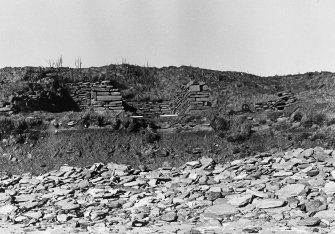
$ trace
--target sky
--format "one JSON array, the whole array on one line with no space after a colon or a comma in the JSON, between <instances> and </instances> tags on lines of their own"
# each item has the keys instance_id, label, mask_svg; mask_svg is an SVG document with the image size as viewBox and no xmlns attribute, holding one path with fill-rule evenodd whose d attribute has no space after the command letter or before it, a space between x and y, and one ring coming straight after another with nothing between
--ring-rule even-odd
<instances>
[{"instance_id":1,"label":"sky","mask_svg":"<svg viewBox=\"0 0 335 234\"><path fill-rule=\"evenodd\" d=\"M147 64L158 67L184 65L224 71L241 71L263 76L302 73L313 71L335 71L335 0L329 0L56 0L0 0L0 67L35 66L48 66L48 62L62 56L64 66L75 67L75 58L80 57L84 67L97 66L120 63L124 60L132 64L142 65Z\"/></svg>"}]
</instances>

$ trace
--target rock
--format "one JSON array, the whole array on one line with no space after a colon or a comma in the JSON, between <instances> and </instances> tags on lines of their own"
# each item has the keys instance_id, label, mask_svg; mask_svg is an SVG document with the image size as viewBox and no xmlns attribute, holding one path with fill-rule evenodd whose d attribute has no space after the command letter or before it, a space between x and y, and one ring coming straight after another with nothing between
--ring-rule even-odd
<instances>
[{"instance_id":1,"label":"rock","mask_svg":"<svg viewBox=\"0 0 335 234\"><path fill-rule=\"evenodd\" d=\"M15 222L20 223L24 221L28 220L28 217L24 216L18 216L15 218Z\"/></svg>"},{"instance_id":2,"label":"rock","mask_svg":"<svg viewBox=\"0 0 335 234\"><path fill-rule=\"evenodd\" d=\"M280 221L284 219L284 215L281 213L276 214L272 215L272 218L275 220Z\"/></svg>"},{"instance_id":3,"label":"rock","mask_svg":"<svg viewBox=\"0 0 335 234\"><path fill-rule=\"evenodd\" d=\"M312 212L319 211L319 208L324 204L319 200L314 200L312 201L307 201L309 202L305 203L306 211L308 212Z\"/></svg>"},{"instance_id":4,"label":"rock","mask_svg":"<svg viewBox=\"0 0 335 234\"><path fill-rule=\"evenodd\" d=\"M9 194L5 193L0 193L0 200L1 202L9 200L10 198Z\"/></svg>"},{"instance_id":5,"label":"rock","mask_svg":"<svg viewBox=\"0 0 335 234\"><path fill-rule=\"evenodd\" d=\"M172 222L176 221L178 217L176 213L174 212L168 212L170 213L163 214L161 217L161 219L167 222Z\"/></svg>"},{"instance_id":6,"label":"rock","mask_svg":"<svg viewBox=\"0 0 335 234\"><path fill-rule=\"evenodd\" d=\"M222 197L222 196L221 192L214 192L210 191L210 192L206 194L206 199L210 201L215 201L217 199Z\"/></svg>"},{"instance_id":7,"label":"rock","mask_svg":"<svg viewBox=\"0 0 335 234\"><path fill-rule=\"evenodd\" d=\"M66 222L68 220L69 216L66 214L60 214L58 215L57 216L57 221L61 222L62 223Z\"/></svg>"},{"instance_id":8,"label":"rock","mask_svg":"<svg viewBox=\"0 0 335 234\"><path fill-rule=\"evenodd\" d=\"M204 212L210 214L216 215L217 216L221 216L232 215L238 213L238 209L231 205L226 202L221 202L218 204L216 204L207 208Z\"/></svg>"},{"instance_id":9,"label":"rock","mask_svg":"<svg viewBox=\"0 0 335 234\"><path fill-rule=\"evenodd\" d=\"M311 148L309 149L304 150L301 154L305 157L307 158L313 155L314 151L315 150Z\"/></svg>"},{"instance_id":10,"label":"rock","mask_svg":"<svg viewBox=\"0 0 335 234\"><path fill-rule=\"evenodd\" d=\"M211 158L202 158L198 161L189 162L178 168L167 167L154 170L144 169L138 170L126 165L95 163L91 167L81 168L66 165L56 170L37 176L26 174L20 176L2 175L0 182L0 215L4 222L22 223L41 229L59 224L70 233L79 233L85 226L90 233L128 233L133 232L156 233L162 230L169 230L173 233L212 233L250 233L278 231L297 230L313 230L307 227L317 226L320 233L326 233L335 222L335 200L333 196L335 192L334 163L329 155L335 151L326 151L321 148L316 148L308 151L301 149L292 150L288 152L264 153L231 162L223 165L217 164Z\"/></svg>"},{"instance_id":11,"label":"rock","mask_svg":"<svg viewBox=\"0 0 335 234\"><path fill-rule=\"evenodd\" d=\"M306 186L302 184L289 184L277 191L276 194L280 199L285 199L289 197L297 196L305 191L305 188Z\"/></svg>"},{"instance_id":12,"label":"rock","mask_svg":"<svg viewBox=\"0 0 335 234\"><path fill-rule=\"evenodd\" d=\"M73 121L71 121L66 124L71 127L75 126L76 123Z\"/></svg>"},{"instance_id":13,"label":"rock","mask_svg":"<svg viewBox=\"0 0 335 234\"><path fill-rule=\"evenodd\" d=\"M321 221L320 218L316 217L309 217L305 218L304 218L300 220L299 220L297 224L301 226L314 226L319 225L320 221Z\"/></svg>"},{"instance_id":14,"label":"rock","mask_svg":"<svg viewBox=\"0 0 335 234\"><path fill-rule=\"evenodd\" d=\"M0 215L5 215L15 212L17 209L18 208L12 205L3 205L5 206L1 206L0 209Z\"/></svg>"},{"instance_id":15,"label":"rock","mask_svg":"<svg viewBox=\"0 0 335 234\"><path fill-rule=\"evenodd\" d=\"M197 208L210 206L214 203L212 201L206 200L198 200L194 201L188 202L188 206L191 208L195 209Z\"/></svg>"},{"instance_id":16,"label":"rock","mask_svg":"<svg viewBox=\"0 0 335 234\"><path fill-rule=\"evenodd\" d=\"M143 219L139 220L135 220L132 222L132 226L135 227L142 227L148 224L149 219Z\"/></svg>"},{"instance_id":17,"label":"rock","mask_svg":"<svg viewBox=\"0 0 335 234\"><path fill-rule=\"evenodd\" d=\"M260 227L252 227L250 228L244 228L242 231L245 233L259 233L260 229L261 230L263 229Z\"/></svg>"},{"instance_id":18,"label":"rock","mask_svg":"<svg viewBox=\"0 0 335 234\"><path fill-rule=\"evenodd\" d=\"M327 220L331 222L335 221L335 211L333 210L322 210L324 211L320 211L315 214L315 215L313 216L318 218Z\"/></svg>"},{"instance_id":19,"label":"rock","mask_svg":"<svg viewBox=\"0 0 335 234\"><path fill-rule=\"evenodd\" d=\"M20 202L35 201L37 198L38 197L34 194L24 194L22 195L16 196L15 199L16 202Z\"/></svg>"},{"instance_id":20,"label":"rock","mask_svg":"<svg viewBox=\"0 0 335 234\"><path fill-rule=\"evenodd\" d=\"M43 214L43 213L39 211L35 212L33 211L29 211L31 212L27 212L23 214L25 216L31 218L38 219L42 218Z\"/></svg>"},{"instance_id":21,"label":"rock","mask_svg":"<svg viewBox=\"0 0 335 234\"><path fill-rule=\"evenodd\" d=\"M284 171L280 171L273 174L274 177L285 177L293 175L293 172L289 171L291 172Z\"/></svg>"},{"instance_id":22,"label":"rock","mask_svg":"<svg viewBox=\"0 0 335 234\"><path fill-rule=\"evenodd\" d=\"M329 155L323 152L317 152L319 153L314 153L314 155L313 155L315 159L319 162L325 162L328 158L329 160Z\"/></svg>"},{"instance_id":23,"label":"rock","mask_svg":"<svg viewBox=\"0 0 335 234\"><path fill-rule=\"evenodd\" d=\"M312 180L308 180L308 184L313 187L315 187L324 186L326 182L324 179L310 179Z\"/></svg>"},{"instance_id":24,"label":"rock","mask_svg":"<svg viewBox=\"0 0 335 234\"><path fill-rule=\"evenodd\" d=\"M80 208L80 205L78 204L76 204L73 202L65 200L64 200L57 202L56 205L61 207L62 210L75 210Z\"/></svg>"},{"instance_id":25,"label":"rock","mask_svg":"<svg viewBox=\"0 0 335 234\"><path fill-rule=\"evenodd\" d=\"M234 196L228 199L228 203L234 206L239 207L244 206L250 203L252 199L253 196L249 194L245 194L247 195L239 196Z\"/></svg>"},{"instance_id":26,"label":"rock","mask_svg":"<svg viewBox=\"0 0 335 234\"><path fill-rule=\"evenodd\" d=\"M327 194L334 194L335 192L335 182L331 181L330 181L326 183L323 189L323 191Z\"/></svg>"},{"instance_id":27,"label":"rock","mask_svg":"<svg viewBox=\"0 0 335 234\"><path fill-rule=\"evenodd\" d=\"M221 225L220 221L219 221L215 219L209 219L211 220L207 220L197 225L196 227L192 228L191 233L219 233L220 229L222 229L222 225Z\"/></svg>"},{"instance_id":28,"label":"rock","mask_svg":"<svg viewBox=\"0 0 335 234\"><path fill-rule=\"evenodd\" d=\"M269 194L254 190L247 189L246 192L247 194L251 194L255 196L255 197L268 198L269 196Z\"/></svg>"},{"instance_id":29,"label":"rock","mask_svg":"<svg viewBox=\"0 0 335 234\"><path fill-rule=\"evenodd\" d=\"M274 208L283 206L285 203L285 201L284 200L276 199L263 199L261 200L254 200L253 204L258 208L263 209Z\"/></svg>"},{"instance_id":30,"label":"rock","mask_svg":"<svg viewBox=\"0 0 335 234\"><path fill-rule=\"evenodd\" d=\"M315 169L307 172L306 173L307 175L311 177L315 176L319 174L319 170Z\"/></svg>"}]
</instances>

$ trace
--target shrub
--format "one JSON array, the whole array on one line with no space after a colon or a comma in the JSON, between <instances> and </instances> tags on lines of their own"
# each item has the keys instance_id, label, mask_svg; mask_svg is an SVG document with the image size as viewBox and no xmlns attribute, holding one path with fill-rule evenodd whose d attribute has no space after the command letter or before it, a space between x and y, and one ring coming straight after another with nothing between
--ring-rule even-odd
<instances>
[{"instance_id":1,"label":"shrub","mask_svg":"<svg viewBox=\"0 0 335 234\"><path fill-rule=\"evenodd\" d=\"M40 132L38 131L30 131L28 134L27 138L32 141L37 141L39 138Z\"/></svg>"},{"instance_id":2,"label":"shrub","mask_svg":"<svg viewBox=\"0 0 335 234\"><path fill-rule=\"evenodd\" d=\"M100 115L98 115L97 118L97 124L100 128L101 127L105 125L105 120L104 116Z\"/></svg>"},{"instance_id":3,"label":"shrub","mask_svg":"<svg viewBox=\"0 0 335 234\"><path fill-rule=\"evenodd\" d=\"M302 142L304 140L309 138L312 134L307 132L303 132L301 133L296 135L295 140L298 142Z\"/></svg>"},{"instance_id":4,"label":"shrub","mask_svg":"<svg viewBox=\"0 0 335 234\"><path fill-rule=\"evenodd\" d=\"M15 141L16 143L21 144L25 143L25 139L26 140L24 136L21 134L20 134L16 136Z\"/></svg>"},{"instance_id":5,"label":"shrub","mask_svg":"<svg viewBox=\"0 0 335 234\"><path fill-rule=\"evenodd\" d=\"M309 128L313 126L315 124L319 126L323 126L326 122L327 120L327 116L325 114L321 113L316 113L318 114L315 114L308 116L308 118L302 123L303 127Z\"/></svg>"},{"instance_id":6,"label":"shrub","mask_svg":"<svg viewBox=\"0 0 335 234\"><path fill-rule=\"evenodd\" d=\"M146 126L144 121L143 121L136 119L132 119L129 124L127 128L127 132L131 133L132 132L138 132L141 128Z\"/></svg>"},{"instance_id":7,"label":"shrub","mask_svg":"<svg viewBox=\"0 0 335 234\"><path fill-rule=\"evenodd\" d=\"M302 126L306 128L309 128L313 126L313 120L312 119L308 119L302 123Z\"/></svg>"},{"instance_id":8,"label":"shrub","mask_svg":"<svg viewBox=\"0 0 335 234\"><path fill-rule=\"evenodd\" d=\"M233 133L231 134L227 137L227 141L230 142L239 142L243 141L247 139L247 137L239 133Z\"/></svg>"},{"instance_id":9,"label":"shrub","mask_svg":"<svg viewBox=\"0 0 335 234\"><path fill-rule=\"evenodd\" d=\"M89 126L90 124L90 119L91 121L90 116L88 113L84 115L82 119L82 124L85 126Z\"/></svg>"},{"instance_id":10,"label":"shrub","mask_svg":"<svg viewBox=\"0 0 335 234\"><path fill-rule=\"evenodd\" d=\"M146 131L145 136L144 138L147 143L151 143L151 144L159 140L160 140L160 135L156 133L148 132L147 133Z\"/></svg>"},{"instance_id":11,"label":"shrub","mask_svg":"<svg viewBox=\"0 0 335 234\"><path fill-rule=\"evenodd\" d=\"M213 120L211 122L211 126L217 131L228 131L230 128L230 121L225 119L224 117L215 116Z\"/></svg>"},{"instance_id":12,"label":"shrub","mask_svg":"<svg viewBox=\"0 0 335 234\"><path fill-rule=\"evenodd\" d=\"M313 121L313 123L318 125L320 126L324 126L322 125L326 122L327 118L326 115L322 113L317 113L319 114L316 114L312 117Z\"/></svg>"},{"instance_id":13,"label":"shrub","mask_svg":"<svg viewBox=\"0 0 335 234\"><path fill-rule=\"evenodd\" d=\"M26 121L24 119L23 121L19 121L17 126L14 128L13 133L16 134L22 134L28 129L28 125Z\"/></svg>"},{"instance_id":14,"label":"shrub","mask_svg":"<svg viewBox=\"0 0 335 234\"><path fill-rule=\"evenodd\" d=\"M227 137L227 141L230 142L238 142L246 140L250 137L251 133L252 124L248 121L246 121L239 125L239 127L235 128L235 130L231 132L229 136Z\"/></svg>"},{"instance_id":15,"label":"shrub","mask_svg":"<svg viewBox=\"0 0 335 234\"><path fill-rule=\"evenodd\" d=\"M6 134L10 134L13 130L15 127L15 126L12 120L8 118L1 118L0 121L0 132L2 132Z\"/></svg>"},{"instance_id":16,"label":"shrub","mask_svg":"<svg viewBox=\"0 0 335 234\"><path fill-rule=\"evenodd\" d=\"M42 119L38 118L29 118L31 119L27 119L26 122L29 126L34 126L34 127L42 125L43 123Z\"/></svg>"},{"instance_id":17,"label":"shrub","mask_svg":"<svg viewBox=\"0 0 335 234\"><path fill-rule=\"evenodd\" d=\"M293 116L293 120L292 118L293 122L301 122L302 118L303 118L303 114L300 112L296 112Z\"/></svg>"},{"instance_id":18,"label":"shrub","mask_svg":"<svg viewBox=\"0 0 335 234\"><path fill-rule=\"evenodd\" d=\"M284 131L290 128L291 126L290 122L286 121L284 121L277 123L275 126L275 130L280 131Z\"/></svg>"},{"instance_id":19,"label":"shrub","mask_svg":"<svg viewBox=\"0 0 335 234\"><path fill-rule=\"evenodd\" d=\"M320 139L321 140L326 140L327 136L326 134L322 133L316 133L312 136L311 136L310 140L313 141Z\"/></svg>"},{"instance_id":20,"label":"shrub","mask_svg":"<svg viewBox=\"0 0 335 234\"><path fill-rule=\"evenodd\" d=\"M129 127L130 123L131 123L129 119L126 119L122 121L122 125L124 129L127 129Z\"/></svg>"},{"instance_id":21,"label":"shrub","mask_svg":"<svg viewBox=\"0 0 335 234\"><path fill-rule=\"evenodd\" d=\"M266 119L262 119L258 122L262 125L266 124L267 120L266 122Z\"/></svg>"},{"instance_id":22,"label":"shrub","mask_svg":"<svg viewBox=\"0 0 335 234\"><path fill-rule=\"evenodd\" d=\"M227 135L223 132L219 132L221 133L218 133L218 136L221 138L223 138Z\"/></svg>"},{"instance_id":23,"label":"shrub","mask_svg":"<svg viewBox=\"0 0 335 234\"><path fill-rule=\"evenodd\" d=\"M119 130L121 126L121 122L123 122L119 119L116 119L114 123L113 124L113 130Z\"/></svg>"},{"instance_id":24,"label":"shrub","mask_svg":"<svg viewBox=\"0 0 335 234\"><path fill-rule=\"evenodd\" d=\"M267 113L267 118L274 122L280 117L284 114L283 113L278 111L272 111Z\"/></svg>"},{"instance_id":25,"label":"shrub","mask_svg":"<svg viewBox=\"0 0 335 234\"><path fill-rule=\"evenodd\" d=\"M155 122L151 120L152 121L149 121L148 125L150 128L155 130L159 128L158 127Z\"/></svg>"},{"instance_id":26,"label":"shrub","mask_svg":"<svg viewBox=\"0 0 335 234\"><path fill-rule=\"evenodd\" d=\"M244 123L243 123L240 128L240 133L245 136L249 137L251 133L251 130L252 126L250 122L249 121Z\"/></svg>"}]
</instances>

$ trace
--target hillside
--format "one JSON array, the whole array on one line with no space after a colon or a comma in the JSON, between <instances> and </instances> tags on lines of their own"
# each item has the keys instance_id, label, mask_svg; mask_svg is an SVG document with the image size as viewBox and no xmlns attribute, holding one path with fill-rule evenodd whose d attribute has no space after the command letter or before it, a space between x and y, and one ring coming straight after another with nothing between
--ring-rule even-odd
<instances>
[{"instance_id":1,"label":"hillside","mask_svg":"<svg viewBox=\"0 0 335 234\"><path fill-rule=\"evenodd\" d=\"M334 95L332 91L335 85L333 73L325 72L317 72L294 75L265 77L261 77L245 73L224 71L218 71L184 66L180 67L165 67L161 68L147 67L143 67L132 65L125 64L121 65L113 65L78 69L72 68L39 68L35 67L13 68L6 68L0 69L0 99L8 99L13 92L29 92L29 83L40 81L46 78L54 78L62 84L82 81L86 82L89 81L93 82L101 80L110 80L114 86L121 90L124 97L128 100L172 100L182 84L186 84L190 81L204 81L211 89L217 104L217 109L221 114L230 109L239 109L243 103L247 103L252 107L256 102L271 100L277 92L285 90L291 90L296 94L299 100L308 103L331 103Z\"/></svg>"},{"instance_id":2,"label":"hillside","mask_svg":"<svg viewBox=\"0 0 335 234\"><path fill-rule=\"evenodd\" d=\"M38 67L8 68L0 69L0 110L10 110L7 106L16 105L16 110L0 112L0 138L2 142L0 146L0 170L8 172L8 167L14 173L32 171L37 174L57 168L66 163L76 166L85 166L97 162L107 162L112 160L133 165L146 165L155 169L167 162L174 166L205 156L209 156L222 163L233 159L247 157L254 154L271 150L285 150L291 147L314 147L319 146L331 148L335 146L334 129L335 120L334 109L334 74L329 72L319 72L282 76L262 77L240 72L218 71L184 66L156 68L122 64L78 69L72 68L44 68ZM134 113L125 107L126 112L103 114L90 109L79 111L68 91L68 85L72 83L107 81L122 95L124 106L128 103L145 103L162 102L171 103L180 91L182 86L192 81L204 82L210 89L212 107L196 115L188 114L167 118L152 118L137 120L130 117ZM278 103L277 92L291 91L295 101L290 103L281 110L272 107L272 103ZM260 102L269 109L255 111L255 104ZM252 112L241 112L242 104L248 104Z\"/></svg>"}]
</instances>

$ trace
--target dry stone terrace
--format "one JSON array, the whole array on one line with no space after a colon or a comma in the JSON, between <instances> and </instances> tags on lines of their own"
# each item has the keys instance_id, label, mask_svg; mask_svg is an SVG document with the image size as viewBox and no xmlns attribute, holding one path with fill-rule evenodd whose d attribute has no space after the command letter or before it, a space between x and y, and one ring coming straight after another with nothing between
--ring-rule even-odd
<instances>
[{"instance_id":1,"label":"dry stone terrace","mask_svg":"<svg viewBox=\"0 0 335 234\"><path fill-rule=\"evenodd\" d=\"M115 111L123 111L122 97L119 90L111 85L109 81L103 81L101 82L94 82L96 83L84 82L72 83L68 85L68 87L71 96L80 108L82 111L91 107L98 111L110 110Z\"/></svg>"},{"instance_id":2,"label":"dry stone terrace","mask_svg":"<svg viewBox=\"0 0 335 234\"><path fill-rule=\"evenodd\" d=\"M205 111L211 108L211 99L210 88L203 82L199 82L191 81L183 87L182 85L180 92L178 92L172 104L173 108L173 112L180 115L188 113L189 114L199 113L200 112Z\"/></svg>"},{"instance_id":3,"label":"dry stone terrace","mask_svg":"<svg viewBox=\"0 0 335 234\"><path fill-rule=\"evenodd\" d=\"M19 176L2 175L0 183L0 215L2 219L2 230L19 230L28 233L193 233L335 233L335 167L335 151L318 148L311 149L295 149L287 152L263 153L250 158L240 159L221 165L209 158L204 157L197 161L188 162L179 168L163 167L153 171L146 171L145 167L133 168L129 166L112 163L107 164L97 163L87 168L78 168L65 165L59 169L39 176L33 176L26 174Z\"/></svg>"},{"instance_id":4,"label":"dry stone terrace","mask_svg":"<svg viewBox=\"0 0 335 234\"><path fill-rule=\"evenodd\" d=\"M208 110L211 106L210 91L209 87L203 82L197 82L191 81L186 85L181 87L181 91L179 92L174 100L170 101L152 102L154 101L140 102L123 100L120 91L111 85L109 81L103 81L94 83L84 82L72 83L67 86L70 91L70 95L80 108L82 110L83 110L93 107L95 110L102 111L106 110L119 111L123 110L123 102L126 102L130 106L136 109L136 114L144 116L152 116L167 115L175 113L180 115L185 114L193 114Z\"/></svg>"},{"instance_id":5,"label":"dry stone terrace","mask_svg":"<svg viewBox=\"0 0 335 234\"><path fill-rule=\"evenodd\" d=\"M135 108L136 108L136 114L143 116L151 116L168 115L172 113L171 110L170 102L166 101L161 101L163 102L127 102L127 104Z\"/></svg>"},{"instance_id":6,"label":"dry stone terrace","mask_svg":"<svg viewBox=\"0 0 335 234\"><path fill-rule=\"evenodd\" d=\"M64 85L70 96L73 101L81 111L87 110L92 108L97 111L123 111L125 104L135 109L137 115L147 116L154 116L176 114L180 115L189 114L198 114L207 111L211 108L211 99L210 88L203 82L190 81L187 85L181 87L181 89L173 100L147 101L141 101L127 100L123 98L119 89L113 86L109 80L104 81L96 82L84 82L68 83ZM8 100L3 100L0 96L0 112L5 113L10 113L17 104ZM26 101L33 100L38 100L41 98L35 93L23 97L22 95L17 97ZM41 83L51 81L47 78L38 82ZM16 93L11 96L15 97Z\"/></svg>"}]
</instances>

